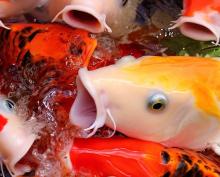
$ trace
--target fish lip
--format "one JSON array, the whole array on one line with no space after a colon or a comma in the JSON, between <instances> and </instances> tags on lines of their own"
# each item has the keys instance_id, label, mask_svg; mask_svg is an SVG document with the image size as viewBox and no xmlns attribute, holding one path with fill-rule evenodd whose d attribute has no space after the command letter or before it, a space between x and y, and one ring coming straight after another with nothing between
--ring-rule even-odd
<instances>
[{"instance_id":1,"label":"fish lip","mask_svg":"<svg viewBox=\"0 0 220 177\"><path fill-rule=\"evenodd\" d=\"M203 13L199 12L198 12L194 14L194 15L190 17L186 16L182 16L176 21L175 22L176 24L172 27L169 29L175 29L173 28L179 27L182 34L195 40L205 41L214 40L217 42L215 43L219 43L219 36L218 31L215 26L215 25L210 23L206 21ZM195 30L195 28L193 28L193 24L194 25L199 27L200 26L204 28L205 32L201 30ZM199 33L200 31L200 35Z\"/></svg>"},{"instance_id":2,"label":"fish lip","mask_svg":"<svg viewBox=\"0 0 220 177\"><path fill-rule=\"evenodd\" d=\"M74 102L71 108L69 118L70 116L70 122L75 125L81 128L86 132L88 132L92 130L92 132L87 135L89 137L95 134L98 128L102 127L105 123L106 117L107 116L105 107L101 98L91 81L89 77L89 71L85 68L79 69L79 73L77 79L77 89L78 93ZM85 120L82 120L84 116ZM83 106L86 105L85 107ZM94 111L95 108L95 113Z\"/></svg>"},{"instance_id":3,"label":"fish lip","mask_svg":"<svg viewBox=\"0 0 220 177\"><path fill-rule=\"evenodd\" d=\"M81 5L67 5L64 9L57 14L53 21L55 21L57 17L61 14L62 14L63 19L68 25L79 28L84 29L93 33L100 33L105 31L105 28L108 32L112 32L111 28L106 24L106 14L99 12L98 12L93 9L92 8ZM73 16L74 15L70 15L71 12L73 12L76 11L87 14L87 15L91 15L91 17L95 20L97 20L96 22L94 21L94 24L87 24L82 21L78 18Z\"/></svg>"}]
</instances>

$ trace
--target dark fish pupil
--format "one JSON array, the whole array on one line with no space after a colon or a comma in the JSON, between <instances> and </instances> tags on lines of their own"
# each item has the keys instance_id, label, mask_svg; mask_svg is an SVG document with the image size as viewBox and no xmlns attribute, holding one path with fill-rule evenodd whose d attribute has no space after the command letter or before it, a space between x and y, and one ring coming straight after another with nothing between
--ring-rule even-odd
<instances>
[{"instance_id":1,"label":"dark fish pupil","mask_svg":"<svg viewBox=\"0 0 220 177\"><path fill-rule=\"evenodd\" d=\"M161 103L156 103L151 107L156 110L160 110L163 106L163 104Z\"/></svg>"},{"instance_id":2,"label":"dark fish pupil","mask_svg":"<svg viewBox=\"0 0 220 177\"><path fill-rule=\"evenodd\" d=\"M8 108L11 109L15 108L14 107L14 103L11 101L10 100L6 100Z\"/></svg>"},{"instance_id":3,"label":"dark fish pupil","mask_svg":"<svg viewBox=\"0 0 220 177\"><path fill-rule=\"evenodd\" d=\"M168 101L165 95L158 93L153 95L147 99L147 105L149 110L153 111L160 112L165 109Z\"/></svg>"}]
</instances>

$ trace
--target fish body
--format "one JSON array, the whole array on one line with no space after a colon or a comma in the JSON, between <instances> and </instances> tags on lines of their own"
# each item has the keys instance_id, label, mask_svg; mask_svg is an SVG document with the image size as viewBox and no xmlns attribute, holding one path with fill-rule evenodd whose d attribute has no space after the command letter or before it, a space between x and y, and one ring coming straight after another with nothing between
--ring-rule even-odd
<instances>
[{"instance_id":1,"label":"fish body","mask_svg":"<svg viewBox=\"0 0 220 177\"><path fill-rule=\"evenodd\" d=\"M215 43L219 43L220 35L220 25L219 21L220 17L220 1L216 0L184 0L184 9L181 16L176 22L177 23L173 26L175 27L179 27L181 32L186 36L196 40L206 41L213 40L217 42Z\"/></svg>"},{"instance_id":2,"label":"fish body","mask_svg":"<svg viewBox=\"0 0 220 177\"><path fill-rule=\"evenodd\" d=\"M22 175L26 172L29 172L31 169L28 167L22 166L18 163L25 155L31 147L36 139L37 139L37 134L34 133L32 129L35 125L34 123L30 124L29 124L24 120L16 114L14 104L12 101L1 95L0 96L0 156L2 160L5 164L9 171L16 176L18 175Z\"/></svg>"},{"instance_id":3,"label":"fish body","mask_svg":"<svg viewBox=\"0 0 220 177\"><path fill-rule=\"evenodd\" d=\"M77 176L94 177L92 176L101 177L111 176L124 177L130 176L135 177L145 176L143 177L163 177L172 176L185 177L183 176L220 177L219 173L220 167L201 154L193 151L186 150L175 148L168 148L156 143L128 138L118 138L115 137L110 139L97 138L83 139L75 139L74 144L70 152L70 159L73 166L73 170Z\"/></svg>"},{"instance_id":4,"label":"fish body","mask_svg":"<svg viewBox=\"0 0 220 177\"><path fill-rule=\"evenodd\" d=\"M72 106L70 113L70 121L88 133L88 137L94 135L98 128L106 125L130 137L157 142L170 147L179 147L200 150L207 148L212 148L218 154L220 154L219 150L220 138L220 110L219 105L220 91L219 93L220 83L217 78L220 78L220 64L218 60L214 59L181 56L177 57L143 57L136 60L132 57L127 56L120 60L116 64L93 71L89 71L84 68L80 70L77 84L78 92L76 99Z\"/></svg>"},{"instance_id":5,"label":"fish body","mask_svg":"<svg viewBox=\"0 0 220 177\"><path fill-rule=\"evenodd\" d=\"M53 24L15 24L10 26L11 32L4 29L0 29L0 35L1 39L0 43L1 49L0 56L2 60L4 67L8 67L5 65L11 65L15 64L19 67L30 59L32 63L36 63L43 60L48 62L52 64L59 63L65 63L66 59L77 61L85 65L87 65L92 54L96 47L97 43L96 39L90 38L88 32L81 30L73 29L65 25Z\"/></svg>"},{"instance_id":6,"label":"fish body","mask_svg":"<svg viewBox=\"0 0 220 177\"><path fill-rule=\"evenodd\" d=\"M186 9L184 11L184 15L189 16L194 16L192 15L198 11L203 11L203 10L207 12L208 12L212 9L218 11L220 11L220 5L219 1L215 0L208 0L210 1L204 0L193 0L195 1L189 0L185 0L184 3L184 5Z\"/></svg>"}]
</instances>

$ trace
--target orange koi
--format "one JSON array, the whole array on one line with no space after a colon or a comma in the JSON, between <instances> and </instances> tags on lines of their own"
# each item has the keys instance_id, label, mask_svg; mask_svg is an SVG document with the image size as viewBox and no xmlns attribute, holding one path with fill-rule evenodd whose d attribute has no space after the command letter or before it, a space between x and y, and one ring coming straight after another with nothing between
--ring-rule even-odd
<instances>
[{"instance_id":1,"label":"orange koi","mask_svg":"<svg viewBox=\"0 0 220 177\"><path fill-rule=\"evenodd\" d=\"M151 142L127 138L118 138L104 139L97 138L83 139L76 139L70 153L70 159L73 166L73 169L77 176L92 177L104 177L108 176L127 177L127 176L138 177L142 176L147 177L183 177L187 176L210 177L220 177L220 167L201 154L196 152L175 148L167 148L159 144Z\"/></svg>"},{"instance_id":2,"label":"orange koi","mask_svg":"<svg viewBox=\"0 0 220 177\"><path fill-rule=\"evenodd\" d=\"M192 15L198 11L202 11L204 10L208 12L209 11L212 9L218 11L220 11L220 4L218 0L185 0L184 3L185 9L183 15L190 16L194 16Z\"/></svg>"}]
</instances>

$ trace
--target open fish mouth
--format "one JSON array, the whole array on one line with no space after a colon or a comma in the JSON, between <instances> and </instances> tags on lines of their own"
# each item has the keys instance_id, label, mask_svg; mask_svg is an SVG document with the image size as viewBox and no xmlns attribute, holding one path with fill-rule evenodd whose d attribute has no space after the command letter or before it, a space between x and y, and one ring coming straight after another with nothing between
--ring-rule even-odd
<instances>
[{"instance_id":1,"label":"open fish mouth","mask_svg":"<svg viewBox=\"0 0 220 177\"><path fill-rule=\"evenodd\" d=\"M85 130L85 132L91 132L85 136L89 137L95 134L97 130L105 124L106 116L107 115L105 107L102 100L100 99L101 97L99 96L97 91L92 84L89 79L87 74L88 70L84 68L79 71L79 74L77 80L77 87L78 93L76 98L71 108L70 115L70 119L71 123Z\"/></svg>"},{"instance_id":2,"label":"open fish mouth","mask_svg":"<svg viewBox=\"0 0 220 177\"><path fill-rule=\"evenodd\" d=\"M185 36L188 36L193 38L197 40L209 41L210 40L217 40L217 38L215 36L215 32L211 29L202 25L202 24L190 22L186 22L181 25L180 30Z\"/></svg>"},{"instance_id":3,"label":"open fish mouth","mask_svg":"<svg viewBox=\"0 0 220 177\"><path fill-rule=\"evenodd\" d=\"M91 32L95 33L99 33L105 31L105 28L108 32L112 32L111 31L110 27L106 24L106 15L104 14L102 14L91 8L82 6L83 5L67 5L63 10L59 12L53 20L54 21L56 20L58 16L62 14L63 20L69 25L78 28L84 29Z\"/></svg>"},{"instance_id":4,"label":"open fish mouth","mask_svg":"<svg viewBox=\"0 0 220 177\"><path fill-rule=\"evenodd\" d=\"M219 44L220 32L220 28L215 19L217 15L215 13L209 14L209 17L204 16L204 14L200 13L195 13L195 15L191 17L183 16L179 18L176 22L176 24L172 27L170 28L172 29L176 27L179 27L182 34L195 40L206 41L215 40L217 44L218 42ZM211 20L206 20L208 18Z\"/></svg>"},{"instance_id":5,"label":"open fish mouth","mask_svg":"<svg viewBox=\"0 0 220 177\"><path fill-rule=\"evenodd\" d=\"M67 17L65 18L69 18L73 21L77 22L79 24L83 24L89 27L89 26L93 26L92 27L97 29L101 28L101 25L98 19L93 15L89 13L77 10L70 10L66 15Z\"/></svg>"}]
</instances>

